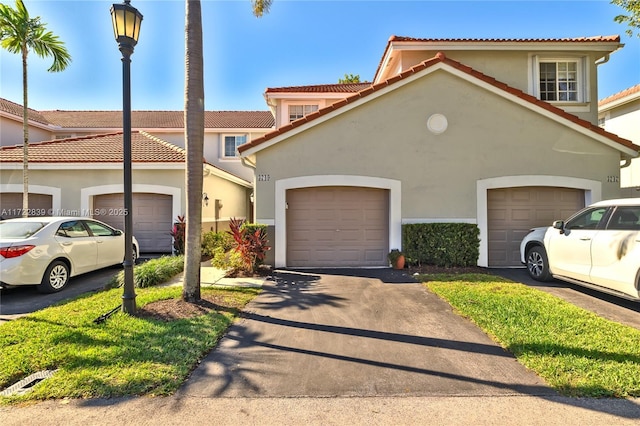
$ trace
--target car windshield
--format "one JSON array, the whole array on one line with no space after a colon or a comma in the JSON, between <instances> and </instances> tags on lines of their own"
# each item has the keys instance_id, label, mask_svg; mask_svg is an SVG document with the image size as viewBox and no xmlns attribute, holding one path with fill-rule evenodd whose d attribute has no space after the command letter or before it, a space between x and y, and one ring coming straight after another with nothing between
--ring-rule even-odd
<instances>
[{"instance_id":1,"label":"car windshield","mask_svg":"<svg viewBox=\"0 0 640 426\"><path fill-rule=\"evenodd\" d=\"M35 234L47 224L46 222L21 222L23 221L10 222L0 222L0 238L5 239L28 238Z\"/></svg>"}]
</instances>

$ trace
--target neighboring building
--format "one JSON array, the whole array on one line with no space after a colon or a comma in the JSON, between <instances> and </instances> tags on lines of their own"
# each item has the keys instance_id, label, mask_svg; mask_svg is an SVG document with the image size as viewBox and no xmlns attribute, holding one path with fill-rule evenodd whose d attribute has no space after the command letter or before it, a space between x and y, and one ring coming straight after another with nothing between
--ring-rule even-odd
<instances>
[{"instance_id":1,"label":"neighboring building","mask_svg":"<svg viewBox=\"0 0 640 426\"><path fill-rule=\"evenodd\" d=\"M603 99L599 103L599 112L598 119L599 125L608 131L630 140L640 146L640 84L639 84L625 90ZM636 159L622 165L620 177L620 186L624 189L625 195L638 197L640 188L640 160Z\"/></svg>"},{"instance_id":2,"label":"neighboring building","mask_svg":"<svg viewBox=\"0 0 640 426\"><path fill-rule=\"evenodd\" d=\"M29 158L30 216L55 215L89 216L103 221L119 229L124 229L122 155L122 132L33 143L29 145ZM170 252L172 248L171 230L175 219L184 213L186 203L185 194L185 150L144 132L134 131L132 137L133 211L134 234L140 243L142 252ZM204 231L224 229L230 217L248 217L250 210L250 196L252 184L213 165L203 163L203 227ZM0 208L3 218L20 216L22 203L22 146L0 147Z\"/></svg>"},{"instance_id":3,"label":"neighboring building","mask_svg":"<svg viewBox=\"0 0 640 426\"><path fill-rule=\"evenodd\" d=\"M618 36L567 39L477 40L390 38L372 83L361 85L333 85L267 89L265 96L276 117L277 129L238 148L247 163L255 165L256 221L268 224L275 267L334 266L386 266L389 249L402 247L401 225L407 223L460 222L477 224L480 230L480 266L508 267L519 266L519 243L530 227L547 225L594 201L619 196L620 162L637 157L639 146L598 127L597 65L622 46Z\"/></svg>"},{"instance_id":4,"label":"neighboring building","mask_svg":"<svg viewBox=\"0 0 640 426\"><path fill-rule=\"evenodd\" d=\"M30 210L60 215L66 211L96 217L122 229L122 217L101 217L100 210L115 211L114 207L122 204L122 111L41 111L29 110L29 163ZM140 240L143 251L171 251L169 232L177 216L185 214L183 111L132 111L133 147L134 234ZM203 230L225 230L231 217L252 219L253 169L243 165L236 146L261 136L274 127L274 119L269 111L205 111ZM21 216L22 204L22 106L0 98L0 196L0 206L3 217ZM146 233L159 235L154 242L147 242Z\"/></svg>"},{"instance_id":5,"label":"neighboring building","mask_svg":"<svg viewBox=\"0 0 640 426\"><path fill-rule=\"evenodd\" d=\"M250 182L253 178L252 170L242 164L235 147L264 135L274 129L274 119L270 111L205 111L205 128L204 151L205 161ZM117 132L122 130L122 111L40 111L30 110L30 143L57 139L74 138L84 136ZM132 111L132 130L147 132L184 149L184 113L180 111ZM22 105L0 98L0 146L21 145L23 140L22 121Z\"/></svg>"}]
</instances>

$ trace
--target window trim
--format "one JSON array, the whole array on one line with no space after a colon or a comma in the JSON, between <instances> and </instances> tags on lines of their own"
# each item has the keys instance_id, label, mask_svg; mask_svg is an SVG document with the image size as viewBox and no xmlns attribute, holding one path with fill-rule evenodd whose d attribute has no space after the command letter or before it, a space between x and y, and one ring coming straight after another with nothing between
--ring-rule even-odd
<instances>
[{"instance_id":1,"label":"window trim","mask_svg":"<svg viewBox=\"0 0 640 426\"><path fill-rule=\"evenodd\" d=\"M318 111L321 107L319 103L299 102L293 103L287 103L286 122L287 124L304 117L309 114ZM292 107L302 107L303 111L303 115L293 120L291 118L291 111L290 111ZM310 112L306 113L304 111L305 107L315 107L316 109Z\"/></svg>"},{"instance_id":2,"label":"window trim","mask_svg":"<svg viewBox=\"0 0 640 426\"><path fill-rule=\"evenodd\" d=\"M575 101L543 101L562 108L569 112L589 112L590 92L590 76L588 62L586 56L568 55L541 55L535 54L530 56L529 89L530 94L541 101L540 90L540 63L573 62L577 64L577 95L578 99Z\"/></svg>"},{"instance_id":3,"label":"window trim","mask_svg":"<svg viewBox=\"0 0 640 426\"><path fill-rule=\"evenodd\" d=\"M238 145L236 140L236 148L235 155L231 156L226 155L226 137L233 137L235 138L240 137L245 137L244 143L250 142L250 137L248 133L222 133L220 140L220 153L219 158L223 160L241 160L237 150Z\"/></svg>"}]
</instances>

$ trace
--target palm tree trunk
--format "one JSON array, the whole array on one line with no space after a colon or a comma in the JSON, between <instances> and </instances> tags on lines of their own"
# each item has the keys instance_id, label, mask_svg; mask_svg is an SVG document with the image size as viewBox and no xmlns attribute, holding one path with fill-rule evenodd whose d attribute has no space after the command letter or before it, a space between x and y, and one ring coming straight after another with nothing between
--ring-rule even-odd
<instances>
[{"instance_id":1,"label":"palm tree trunk","mask_svg":"<svg viewBox=\"0 0 640 426\"><path fill-rule=\"evenodd\" d=\"M28 50L25 43L22 50L23 83L23 192L22 217L28 217L29 198L28 161L29 126L28 125L28 106L27 61Z\"/></svg>"},{"instance_id":2,"label":"palm tree trunk","mask_svg":"<svg viewBox=\"0 0 640 426\"><path fill-rule=\"evenodd\" d=\"M182 299L187 302L194 302L201 299L200 286L202 214L203 170L204 116L203 48L201 6L200 0L186 0L186 11L185 34L186 38L185 67L185 145L187 153L186 164L186 196L187 200L186 217L185 258L185 267Z\"/></svg>"}]
</instances>

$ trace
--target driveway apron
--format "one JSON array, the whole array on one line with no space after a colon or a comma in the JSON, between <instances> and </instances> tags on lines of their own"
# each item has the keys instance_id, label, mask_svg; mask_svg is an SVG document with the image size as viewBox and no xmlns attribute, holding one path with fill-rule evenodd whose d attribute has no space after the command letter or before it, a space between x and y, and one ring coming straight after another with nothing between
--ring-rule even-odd
<instances>
[{"instance_id":1,"label":"driveway apron","mask_svg":"<svg viewBox=\"0 0 640 426\"><path fill-rule=\"evenodd\" d=\"M496 344L472 323L453 313L449 305L401 272L382 269L362 270L277 271L273 281L266 282L262 293L247 306L244 317L233 324L214 350L206 357L177 393L184 396L219 397L353 396L534 395L556 395L541 379L518 363L515 358Z\"/></svg>"}]
</instances>

